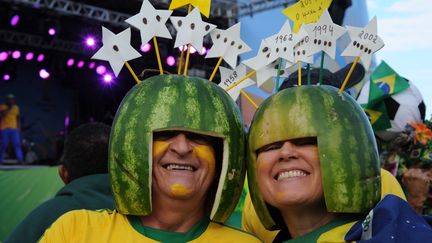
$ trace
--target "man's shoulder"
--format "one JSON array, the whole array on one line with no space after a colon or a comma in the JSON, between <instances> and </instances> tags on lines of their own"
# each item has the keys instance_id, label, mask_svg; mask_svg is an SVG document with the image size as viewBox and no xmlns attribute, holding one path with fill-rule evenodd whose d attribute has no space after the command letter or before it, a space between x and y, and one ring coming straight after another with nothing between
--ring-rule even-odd
<instances>
[{"instance_id":1,"label":"man's shoulder","mask_svg":"<svg viewBox=\"0 0 432 243\"><path fill-rule=\"evenodd\" d=\"M208 237L214 239L218 242L261 242L258 238L251 234L243 231L240 229L225 225L213 222L210 222L208 228L205 233Z\"/></svg>"}]
</instances>

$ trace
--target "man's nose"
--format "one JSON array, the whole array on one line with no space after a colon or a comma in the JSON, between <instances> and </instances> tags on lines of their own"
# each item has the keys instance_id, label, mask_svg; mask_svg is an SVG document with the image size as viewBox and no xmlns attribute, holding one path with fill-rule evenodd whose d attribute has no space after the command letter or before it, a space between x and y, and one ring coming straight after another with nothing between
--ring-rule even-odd
<instances>
[{"instance_id":1,"label":"man's nose","mask_svg":"<svg viewBox=\"0 0 432 243\"><path fill-rule=\"evenodd\" d=\"M184 133L180 133L174 137L170 145L170 149L180 155L185 155L191 152L193 148L189 140L185 134Z\"/></svg>"}]
</instances>

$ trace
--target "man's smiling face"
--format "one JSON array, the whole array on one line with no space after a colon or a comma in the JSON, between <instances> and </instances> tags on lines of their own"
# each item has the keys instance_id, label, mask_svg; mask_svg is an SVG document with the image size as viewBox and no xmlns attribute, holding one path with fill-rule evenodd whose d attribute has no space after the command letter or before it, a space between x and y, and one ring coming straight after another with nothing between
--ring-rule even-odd
<instances>
[{"instance_id":1,"label":"man's smiling face","mask_svg":"<svg viewBox=\"0 0 432 243\"><path fill-rule=\"evenodd\" d=\"M215 151L210 137L194 133L181 131L160 131L153 134L153 178L152 189L153 193L163 194L168 197L178 199L189 199L193 198L205 200L206 194L215 177Z\"/></svg>"}]
</instances>

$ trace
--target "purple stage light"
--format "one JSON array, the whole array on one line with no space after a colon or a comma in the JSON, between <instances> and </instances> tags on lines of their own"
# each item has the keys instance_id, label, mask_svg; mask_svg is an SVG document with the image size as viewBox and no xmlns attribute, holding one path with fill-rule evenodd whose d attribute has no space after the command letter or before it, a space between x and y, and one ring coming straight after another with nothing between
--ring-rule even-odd
<instances>
[{"instance_id":1,"label":"purple stage light","mask_svg":"<svg viewBox=\"0 0 432 243\"><path fill-rule=\"evenodd\" d=\"M141 45L140 50L145 53L150 51L151 49L151 45L149 43L145 43L147 44Z\"/></svg>"},{"instance_id":2,"label":"purple stage light","mask_svg":"<svg viewBox=\"0 0 432 243\"><path fill-rule=\"evenodd\" d=\"M88 37L87 39L86 37L86 42L87 46L93 47L95 44L95 39L92 37Z\"/></svg>"},{"instance_id":3,"label":"purple stage light","mask_svg":"<svg viewBox=\"0 0 432 243\"><path fill-rule=\"evenodd\" d=\"M176 61L174 57L172 56L168 56L166 60L166 63L170 66L172 67L173 66L176 64Z\"/></svg>"},{"instance_id":4,"label":"purple stage light","mask_svg":"<svg viewBox=\"0 0 432 243\"><path fill-rule=\"evenodd\" d=\"M190 46L190 54L195 54L197 51L193 46Z\"/></svg>"},{"instance_id":5,"label":"purple stage light","mask_svg":"<svg viewBox=\"0 0 432 243\"><path fill-rule=\"evenodd\" d=\"M44 61L45 56L43 55L45 54L39 54L37 58L37 61L40 62Z\"/></svg>"},{"instance_id":6,"label":"purple stage light","mask_svg":"<svg viewBox=\"0 0 432 243\"><path fill-rule=\"evenodd\" d=\"M8 56L8 53L5 51L1 52L0 53L0 62L7 60Z\"/></svg>"},{"instance_id":7,"label":"purple stage light","mask_svg":"<svg viewBox=\"0 0 432 243\"><path fill-rule=\"evenodd\" d=\"M39 75L42 79L46 79L50 77L50 73L44 69L42 69L39 71Z\"/></svg>"},{"instance_id":8,"label":"purple stage light","mask_svg":"<svg viewBox=\"0 0 432 243\"><path fill-rule=\"evenodd\" d=\"M205 55L207 52L207 48L203 46L201 51L200 54L201 55Z\"/></svg>"},{"instance_id":9,"label":"purple stage light","mask_svg":"<svg viewBox=\"0 0 432 243\"><path fill-rule=\"evenodd\" d=\"M73 66L75 62L76 61L72 58L70 58L68 59L66 64L68 65L66 66Z\"/></svg>"},{"instance_id":10,"label":"purple stage light","mask_svg":"<svg viewBox=\"0 0 432 243\"><path fill-rule=\"evenodd\" d=\"M56 33L56 29L54 28L49 28L48 31L48 33L50 36L54 36Z\"/></svg>"},{"instance_id":11,"label":"purple stage light","mask_svg":"<svg viewBox=\"0 0 432 243\"><path fill-rule=\"evenodd\" d=\"M78 68L82 68L84 66L85 62L81 60L77 63L77 66Z\"/></svg>"},{"instance_id":12,"label":"purple stage light","mask_svg":"<svg viewBox=\"0 0 432 243\"><path fill-rule=\"evenodd\" d=\"M96 69L96 73L100 75L102 75L107 71L105 66L101 65L99 65Z\"/></svg>"},{"instance_id":13,"label":"purple stage light","mask_svg":"<svg viewBox=\"0 0 432 243\"><path fill-rule=\"evenodd\" d=\"M14 59L19 59L21 56L21 52L17 50L15 50L14 52L13 50L12 57Z\"/></svg>"},{"instance_id":14,"label":"purple stage light","mask_svg":"<svg viewBox=\"0 0 432 243\"><path fill-rule=\"evenodd\" d=\"M34 55L32 52L28 52L25 57L25 59L29 61L33 59Z\"/></svg>"},{"instance_id":15,"label":"purple stage light","mask_svg":"<svg viewBox=\"0 0 432 243\"><path fill-rule=\"evenodd\" d=\"M88 67L90 68L88 69L92 69L95 68L95 64L96 66L95 62L91 62Z\"/></svg>"},{"instance_id":16,"label":"purple stage light","mask_svg":"<svg viewBox=\"0 0 432 243\"><path fill-rule=\"evenodd\" d=\"M11 18L10 25L12 26L16 26L19 22L20 18L19 15L15 15Z\"/></svg>"},{"instance_id":17,"label":"purple stage light","mask_svg":"<svg viewBox=\"0 0 432 243\"><path fill-rule=\"evenodd\" d=\"M3 80L6 81L10 80L10 78L11 78L9 74L4 74L3 76Z\"/></svg>"},{"instance_id":18,"label":"purple stage light","mask_svg":"<svg viewBox=\"0 0 432 243\"><path fill-rule=\"evenodd\" d=\"M180 51L186 51L187 49L187 45L183 45L178 47Z\"/></svg>"},{"instance_id":19,"label":"purple stage light","mask_svg":"<svg viewBox=\"0 0 432 243\"><path fill-rule=\"evenodd\" d=\"M104 82L107 83L111 83L113 79L111 75L109 74L105 74L103 78Z\"/></svg>"}]
</instances>

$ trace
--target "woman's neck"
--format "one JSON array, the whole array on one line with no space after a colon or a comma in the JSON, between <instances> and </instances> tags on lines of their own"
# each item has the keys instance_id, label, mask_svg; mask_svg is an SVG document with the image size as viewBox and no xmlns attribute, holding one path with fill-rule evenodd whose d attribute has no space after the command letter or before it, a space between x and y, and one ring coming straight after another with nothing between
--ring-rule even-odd
<instances>
[{"instance_id":1,"label":"woman's neck","mask_svg":"<svg viewBox=\"0 0 432 243\"><path fill-rule=\"evenodd\" d=\"M333 220L337 217L337 213L331 213L327 211L325 205L314 207L304 207L300 209L298 208L287 208L280 210L287 228L292 238L296 238L309 233L327 224Z\"/></svg>"}]
</instances>

